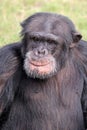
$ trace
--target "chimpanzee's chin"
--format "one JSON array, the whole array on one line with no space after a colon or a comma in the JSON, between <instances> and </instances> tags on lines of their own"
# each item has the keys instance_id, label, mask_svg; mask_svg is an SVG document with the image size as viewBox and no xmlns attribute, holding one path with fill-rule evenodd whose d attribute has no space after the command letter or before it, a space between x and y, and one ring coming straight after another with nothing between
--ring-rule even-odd
<instances>
[{"instance_id":1,"label":"chimpanzee's chin","mask_svg":"<svg viewBox=\"0 0 87 130\"><path fill-rule=\"evenodd\" d=\"M34 72L30 71L28 74L27 72L27 76L35 79L47 79L53 77L55 75L56 75L57 72L55 72L47 74L40 74L36 71L32 71Z\"/></svg>"}]
</instances>

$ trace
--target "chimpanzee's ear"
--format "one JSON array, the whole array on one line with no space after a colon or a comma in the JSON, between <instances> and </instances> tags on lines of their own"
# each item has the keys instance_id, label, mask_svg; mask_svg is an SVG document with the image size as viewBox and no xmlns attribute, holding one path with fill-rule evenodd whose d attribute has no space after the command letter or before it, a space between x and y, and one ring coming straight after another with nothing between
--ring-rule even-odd
<instances>
[{"instance_id":1,"label":"chimpanzee's ear","mask_svg":"<svg viewBox=\"0 0 87 130\"><path fill-rule=\"evenodd\" d=\"M31 18L29 17L22 22L20 24L22 28L26 28L24 27L27 26L29 23Z\"/></svg>"},{"instance_id":2,"label":"chimpanzee's ear","mask_svg":"<svg viewBox=\"0 0 87 130\"><path fill-rule=\"evenodd\" d=\"M80 41L82 37L82 36L79 32L75 32L74 34L73 32L73 42L76 43Z\"/></svg>"},{"instance_id":3,"label":"chimpanzee's ear","mask_svg":"<svg viewBox=\"0 0 87 130\"><path fill-rule=\"evenodd\" d=\"M20 24L23 29L26 25L26 22L24 21L20 23Z\"/></svg>"}]
</instances>

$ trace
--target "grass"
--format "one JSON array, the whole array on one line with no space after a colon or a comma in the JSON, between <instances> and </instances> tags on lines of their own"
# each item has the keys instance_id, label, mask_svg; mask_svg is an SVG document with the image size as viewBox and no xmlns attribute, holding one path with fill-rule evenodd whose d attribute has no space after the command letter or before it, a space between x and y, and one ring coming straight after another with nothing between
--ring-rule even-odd
<instances>
[{"instance_id":1,"label":"grass","mask_svg":"<svg viewBox=\"0 0 87 130\"><path fill-rule=\"evenodd\" d=\"M0 46L5 45L9 43L15 42L21 39L20 38L19 32L21 31L21 27L20 24L24 19L28 17L34 13L39 12L53 12L65 15L69 17L75 24L78 31L83 35L83 39L86 40L87 40L87 0L80 0L82 1L76 0L42 0L44 1L38 0L11 0L13 1L7 0L0 0Z\"/></svg>"}]
</instances>

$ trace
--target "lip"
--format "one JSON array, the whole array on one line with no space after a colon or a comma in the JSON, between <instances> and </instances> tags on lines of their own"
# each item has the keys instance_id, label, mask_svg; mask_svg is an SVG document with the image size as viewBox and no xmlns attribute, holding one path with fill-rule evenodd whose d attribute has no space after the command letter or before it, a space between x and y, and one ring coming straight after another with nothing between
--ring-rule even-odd
<instances>
[{"instance_id":1,"label":"lip","mask_svg":"<svg viewBox=\"0 0 87 130\"><path fill-rule=\"evenodd\" d=\"M40 67L46 66L51 63L49 62L45 62L43 63L35 61L30 61L29 63L33 65L33 66Z\"/></svg>"}]
</instances>

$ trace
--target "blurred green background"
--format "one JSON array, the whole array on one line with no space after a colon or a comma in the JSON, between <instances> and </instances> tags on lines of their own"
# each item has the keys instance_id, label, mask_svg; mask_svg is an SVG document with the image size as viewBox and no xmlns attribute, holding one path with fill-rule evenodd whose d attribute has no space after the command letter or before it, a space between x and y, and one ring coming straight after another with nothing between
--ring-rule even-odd
<instances>
[{"instance_id":1,"label":"blurred green background","mask_svg":"<svg viewBox=\"0 0 87 130\"><path fill-rule=\"evenodd\" d=\"M75 24L78 31L83 35L83 39L87 40L87 0L41 0L43 1L39 0L0 0L0 46L20 40L20 36L19 34L21 30L20 23L26 18L33 14L33 13L42 11L47 12L54 12L68 16L74 23Z\"/></svg>"}]
</instances>

